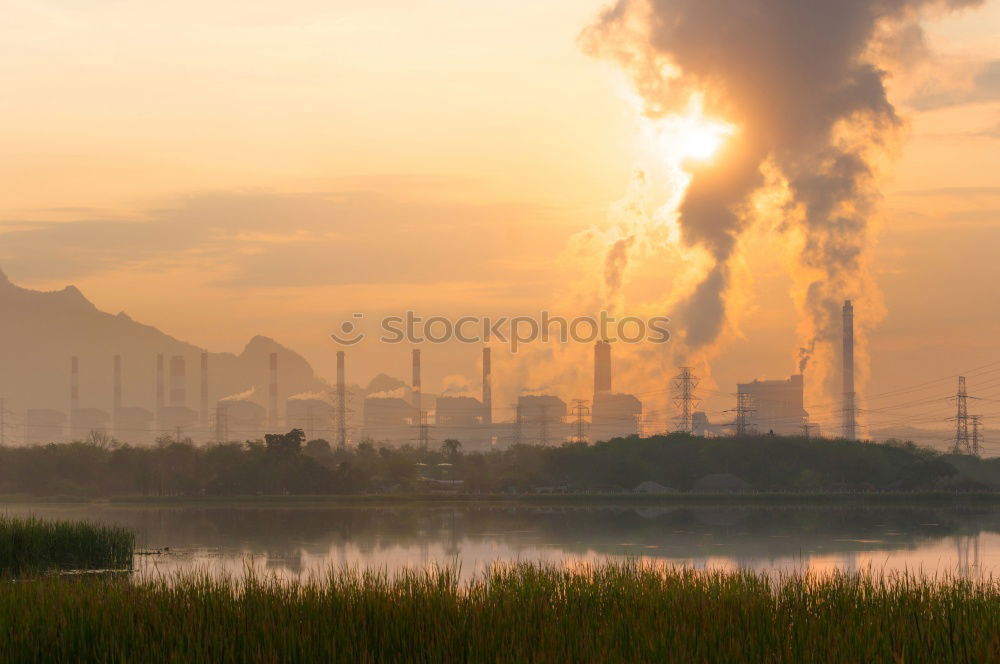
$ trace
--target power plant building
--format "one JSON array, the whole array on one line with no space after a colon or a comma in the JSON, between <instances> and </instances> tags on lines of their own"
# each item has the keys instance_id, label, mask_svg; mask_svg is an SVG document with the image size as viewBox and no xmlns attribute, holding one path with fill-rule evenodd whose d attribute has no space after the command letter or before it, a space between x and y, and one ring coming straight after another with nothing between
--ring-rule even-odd
<instances>
[{"instance_id":1,"label":"power plant building","mask_svg":"<svg viewBox=\"0 0 1000 664\"><path fill-rule=\"evenodd\" d=\"M320 438L332 441L335 433L336 411L334 404L323 398L307 395L293 396L286 400L286 429L300 429L305 433L307 440Z\"/></svg>"},{"instance_id":2,"label":"power plant building","mask_svg":"<svg viewBox=\"0 0 1000 664\"><path fill-rule=\"evenodd\" d=\"M248 399L224 399L219 402L220 415L225 418L226 431L230 440L255 440L263 438L265 421L267 414L265 408Z\"/></svg>"},{"instance_id":3,"label":"power plant building","mask_svg":"<svg viewBox=\"0 0 1000 664\"><path fill-rule=\"evenodd\" d=\"M631 394L617 394L612 391L612 371L611 344L605 341L600 341L595 345L594 360L594 393L591 410L590 440L595 441L604 441L614 438L641 434L642 402Z\"/></svg>"},{"instance_id":4,"label":"power plant building","mask_svg":"<svg viewBox=\"0 0 1000 664\"><path fill-rule=\"evenodd\" d=\"M749 406L751 411L747 420L758 433L768 433L773 431L775 434L798 435L802 434L804 426L808 420L808 414L804 408L804 383L802 374L796 374L785 380L756 380L752 382L738 385L738 393L749 395Z\"/></svg>"},{"instance_id":5,"label":"power plant building","mask_svg":"<svg viewBox=\"0 0 1000 664\"><path fill-rule=\"evenodd\" d=\"M523 442L531 444L551 444L555 442L561 442L566 439L568 431L565 425L565 420L567 413L567 405L561 398L551 395L525 395L519 397L517 409L518 424Z\"/></svg>"}]
</instances>

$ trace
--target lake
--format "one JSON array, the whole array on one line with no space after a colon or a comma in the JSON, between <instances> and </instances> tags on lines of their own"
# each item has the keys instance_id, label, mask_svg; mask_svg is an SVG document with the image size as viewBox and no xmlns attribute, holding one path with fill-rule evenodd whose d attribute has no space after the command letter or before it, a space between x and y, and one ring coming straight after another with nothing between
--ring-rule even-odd
<instances>
[{"instance_id":1,"label":"lake","mask_svg":"<svg viewBox=\"0 0 1000 664\"><path fill-rule=\"evenodd\" d=\"M465 579L496 561L540 561L569 564L630 556L698 568L747 569L769 572L852 570L870 568L879 573L906 570L931 574L989 575L1000 571L1000 508L988 507L748 507L656 506L652 507L532 506L501 504L447 505L344 506L287 504L146 506L106 504L12 504L0 506L8 514L112 523L133 528L143 550L164 550L157 554L137 556L137 569L152 574L194 569L241 575L247 563L290 579L343 565L371 566L389 569L458 564Z\"/></svg>"}]
</instances>

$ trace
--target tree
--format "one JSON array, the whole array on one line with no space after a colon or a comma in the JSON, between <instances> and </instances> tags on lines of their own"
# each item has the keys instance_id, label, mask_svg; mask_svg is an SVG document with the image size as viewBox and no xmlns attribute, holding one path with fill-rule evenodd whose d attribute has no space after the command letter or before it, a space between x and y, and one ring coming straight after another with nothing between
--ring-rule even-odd
<instances>
[{"instance_id":1,"label":"tree","mask_svg":"<svg viewBox=\"0 0 1000 664\"><path fill-rule=\"evenodd\" d=\"M451 460L457 459L461 452L462 443L455 439L445 439L441 446L441 450L444 455Z\"/></svg>"},{"instance_id":2,"label":"tree","mask_svg":"<svg viewBox=\"0 0 1000 664\"><path fill-rule=\"evenodd\" d=\"M324 439L309 440L304 449L305 454L315 457L320 457L329 455L331 451L331 446L329 442Z\"/></svg>"},{"instance_id":3,"label":"tree","mask_svg":"<svg viewBox=\"0 0 1000 664\"><path fill-rule=\"evenodd\" d=\"M296 454L300 452L305 438L304 430L298 429L293 429L285 434L265 434L265 444L268 452L284 454Z\"/></svg>"}]
</instances>

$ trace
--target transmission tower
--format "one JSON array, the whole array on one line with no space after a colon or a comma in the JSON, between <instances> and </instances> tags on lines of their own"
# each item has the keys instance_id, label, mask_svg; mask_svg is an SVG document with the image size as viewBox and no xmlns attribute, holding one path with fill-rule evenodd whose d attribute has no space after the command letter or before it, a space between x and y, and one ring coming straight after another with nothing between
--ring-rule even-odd
<instances>
[{"instance_id":1,"label":"transmission tower","mask_svg":"<svg viewBox=\"0 0 1000 664\"><path fill-rule=\"evenodd\" d=\"M513 404L515 412L515 416L512 439L511 441L512 445L520 445L524 443L523 434L523 417L520 402Z\"/></svg>"},{"instance_id":2,"label":"transmission tower","mask_svg":"<svg viewBox=\"0 0 1000 664\"><path fill-rule=\"evenodd\" d=\"M336 440L336 445L340 448L346 448L348 441L348 422L350 415L354 412L351 407L353 395L348 392L344 393L337 389L335 394L336 398L336 402L333 415Z\"/></svg>"},{"instance_id":3,"label":"transmission tower","mask_svg":"<svg viewBox=\"0 0 1000 664\"><path fill-rule=\"evenodd\" d=\"M974 415L970 417L972 425L972 440L971 451L973 455L979 456L981 453L983 440L982 439L980 431L980 415Z\"/></svg>"},{"instance_id":4,"label":"transmission tower","mask_svg":"<svg viewBox=\"0 0 1000 664\"><path fill-rule=\"evenodd\" d=\"M967 405L968 401L968 396L966 386L966 379L963 375L958 378L958 391L956 395L957 411L955 419L956 424L955 437L952 448L952 453L957 454L971 454L972 452L969 430L969 418Z\"/></svg>"},{"instance_id":5,"label":"transmission tower","mask_svg":"<svg viewBox=\"0 0 1000 664\"><path fill-rule=\"evenodd\" d=\"M675 427L677 431L692 432L693 428L692 418L694 409L699 402L695 394L695 390L699 383L699 379L694 376L690 367L681 367L678 374L673 378L672 387L674 404L678 408L679 414L675 419Z\"/></svg>"},{"instance_id":6,"label":"transmission tower","mask_svg":"<svg viewBox=\"0 0 1000 664\"><path fill-rule=\"evenodd\" d=\"M584 418L590 414L590 409L587 405L588 401L580 399L576 399L571 412L574 416L575 432L571 442L578 443L586 443L590 441L587 435L587 422Z\"/></svg>"},{"instance_id":7,"label":"transmission tower","mask_svg":"<svg viewBox=\"0 0 1000 664\"><path fill-rule=\"evenodd\" d=\"M421 450L425 451L428 450L430 441L430 426L427 421L427 412L423 410L419 410L418 435L418 444Z\"/></svg>"},{"instance_id":8,"label":"transmission tower","mask_svg":"<svg viewBox=\"0 0 1000 664\"><path fill-rule=\"evenodd\" d=\"M743 437L753 433L752 416L754 412L752 397L751 393L743 392L737 392L737 404L735 409L725 412L733 412L735 416L734 424L736 437Z\"/></svg>"}]
</instances>

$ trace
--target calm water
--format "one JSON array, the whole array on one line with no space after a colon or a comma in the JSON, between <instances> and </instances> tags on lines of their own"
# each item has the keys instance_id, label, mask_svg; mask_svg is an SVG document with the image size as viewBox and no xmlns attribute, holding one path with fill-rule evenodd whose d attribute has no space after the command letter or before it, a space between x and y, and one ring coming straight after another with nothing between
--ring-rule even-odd
<instances>
[{"instance_id":1,"label":"calm water","mask_svg":"<svg viewBox=\"0 0 1000 664\"><path fill-rule=\"evenodd\" d=\"M527 560L567 564L627 556L660 560L692 567L792 571L872 568L878 571L912 570L925 573L990 574L1000 573L1000 508L941 509L758 507L520 507L498 506L440 507L186 506L30 505L0 505L1 512L50 518L84 519L127 526L137 531L143 549L170 549L163 554L137 557L139 569L152 572L194 568L240 574L248 563L290 577L320 572L332 565L355 565L394 568L459 563L465 578L495 561Z\"/></svg>"}]
</instances>

